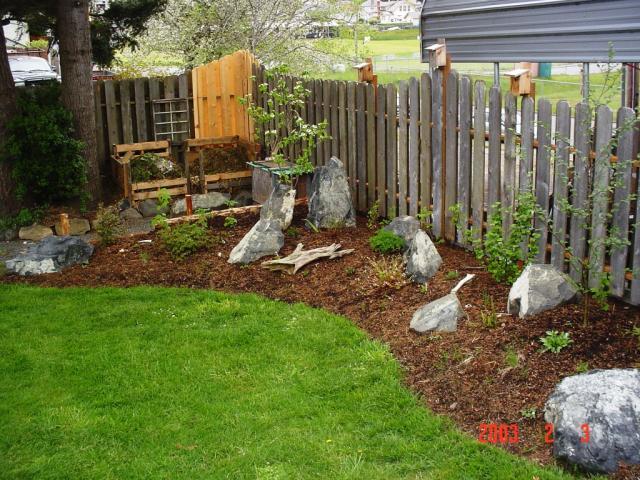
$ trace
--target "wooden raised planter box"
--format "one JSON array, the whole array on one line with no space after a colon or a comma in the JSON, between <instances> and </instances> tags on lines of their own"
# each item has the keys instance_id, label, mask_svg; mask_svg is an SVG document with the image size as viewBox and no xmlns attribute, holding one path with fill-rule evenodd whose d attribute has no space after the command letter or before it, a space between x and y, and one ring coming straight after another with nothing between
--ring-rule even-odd
<instances>
[{"instance_id":1,"label":"wooden raised planter box","mask_svg":"<svg viewBox=\"0 0 640 480\"><path fill-rule=\"evenodd\" d=\"M242 148L246 151L248 160L251 161L255 160L259 152L260 144L253 144L242 139L238 136L230 136L228 137L218 137L194 139L186 140L184 144L185 158L185 174L187 178L198 177L197 185L198 189L201 193L205 193L209 190L214 188L214 185L220 182L235 181L248 184L252 174L251 169L243 168L238 170L218 173L205 173L204 162L204 154L207 149L235 149ZM190 188L195 182L191 181Z\"/></svg>"},{"instance_id":2,"label":"wooden raised planter box","mask_svg":"<svg viewBox=\"0 0 640 480\"><path fill-rule=\"evenodd\" d=\"M170 196L182 195L187 193L187 178L183 177L168 179L153 180L144 182L132 183L131 178L131 159L136 156L146 153L152 153L164 158L171 159L170 148L170 144L168 140L163 141L143 142L139 143L114 145L112 158L113 162L114 175L118 183L122 188L125 196L134 205L139 201L154 198L158 198L160 189L166 189Z\"/></svg>"}]
</instances>

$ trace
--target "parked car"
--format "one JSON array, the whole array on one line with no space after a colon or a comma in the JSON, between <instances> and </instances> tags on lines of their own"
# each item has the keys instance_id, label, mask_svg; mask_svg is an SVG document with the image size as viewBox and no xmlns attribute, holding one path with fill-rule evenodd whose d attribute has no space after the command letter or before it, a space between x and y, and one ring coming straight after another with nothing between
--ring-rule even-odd
<instances>
[{"instance_id":1,"label":"parked car","mask_svg":"<svg viewBox=\"0 0 640 480\"><path fill-rule=\"evenodd\" d=\"M40 57L32 56L10 56L9 61L10 69L16 86L27 86L53 80L60 81L60 77L46 60Z\"/></svg>"}]
</instances>

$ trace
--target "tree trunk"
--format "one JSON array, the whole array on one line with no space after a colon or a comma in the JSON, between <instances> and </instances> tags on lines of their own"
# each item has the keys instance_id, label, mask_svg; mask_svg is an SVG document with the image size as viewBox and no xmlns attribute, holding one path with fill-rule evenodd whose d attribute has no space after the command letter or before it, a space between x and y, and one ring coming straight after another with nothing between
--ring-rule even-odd
<instances>
[{"instance_id":1,"label":"tree trunk","mask_svg":"<svg viewBox=\"0 0 640 480\"><path fill-rule=\"evenodd\" d=\"M5 134L7 123L16 111L16 91L13 79L8 62L8 58L5 46L5 38L2 26L0 24L0 150L6 139ZM11 164L5 161L0 161L0 215L9 215L16 212L18 206L14 191L14 184L11 174Z\"/></svg>"},{"instance_id":2,"label":"tree trunk","mask_svg":"<svg viewBox=\"0 0 640 480\"><path fill-rule=\"evenodd\" d=\"M88 192L94 206L101 198L101 183L97 150L97 143L95 119L95 105L91 78L92 73L91 45L88 0L58 0L57 5L56 17L59 40L60 61L62 81L62 102L73 114L76 136L85 143L84 155L87 163Z\"/></svg>"}]
</instances>

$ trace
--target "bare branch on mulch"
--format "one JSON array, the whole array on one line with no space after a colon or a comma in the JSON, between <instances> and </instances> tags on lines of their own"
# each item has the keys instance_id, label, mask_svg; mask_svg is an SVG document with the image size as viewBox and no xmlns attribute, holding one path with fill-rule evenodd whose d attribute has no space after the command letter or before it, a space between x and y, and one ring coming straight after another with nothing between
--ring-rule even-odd
<instances>
[{"instance_id":1,"label":"bare branch on mulch","mask_svg":"<svg viewBox=\"0 0 640 480\"><path fill-rule=\"evenodd\" d=\"M275 271L284 271L290 274L294 274L305 265L321 258L327 258L331 259L338 258L353 252L353 248L339 251L341 245L335 243L329 246L317 248L305 251L303 249L303 244L299 243L293 253L284 258L266 261L261 264L263 268Z\"/></svg>"}]
</instances>

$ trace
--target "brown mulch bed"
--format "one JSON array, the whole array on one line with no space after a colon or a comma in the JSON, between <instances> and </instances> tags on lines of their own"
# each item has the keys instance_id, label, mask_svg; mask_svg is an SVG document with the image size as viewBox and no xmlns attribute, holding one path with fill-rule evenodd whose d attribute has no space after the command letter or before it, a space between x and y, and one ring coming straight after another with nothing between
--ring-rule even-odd
<instances>
[{"instance_id":1,"label":"brown mulch bed","mask_svg":"<svg viewBox=\"0 0 640 480\"><path fill-rule=\"evenodd\" d=\"M588 326L583 326L580 305L569 305L523 320L505 314L509 286L497 284L470 253L453 246L437 245L445 263L426 290L417 285L390 286L380 283L370 264L371 260L379 260L382 256L372 252L367 241L372 234L361 217L356 228L313 233L304 228L304 208L296 210L294 225L295 235L287 235L282 255L290 253L299 241L308 249L338 243L356 251L338 260L323 260L306 267L295 276L263 270L258 263L243 267L226 263L229 252L258 218L256 214L241 216L235 229L224 229L222 217L212 220L212 230L224 240L182 261L173 261L152 234L125 238L106 248L98 247L89 265L72 267L61 273L25 278L3 277L3 281L55 286L119 286L154 285L207 288L230 292L253 292L288 302L301 302L346 316L374 338L386 343L406 370L406 382L432 410L452 418L461 429L476 437L481 423L518 423L520 443L502 445L507 449L543 463L552 462L551 446L544 443L545 423L541 413L546 400L555 385L565 376L574 374L579 363L587 362L589 368L640 367L640 352L637 339L629 333L634 325L640 325L640 310L620 302L612 302L608 312L592 307ZM416 308L447 293L467 272L477 276L458 293L468 316L453 334L420 335L409 330L409 321ZM559 354L541 353L539 338L551 329L570 332L573 343ZM493 299L498 316L498 324L494 328L483 325L481 313L490 314L489 297ZM638 469L633 468L618 474L616 478L640 478ZM518 357L517 367L509 367L505 360L507 352ZM523 419L522 410L536 408L536 419ZM144 238L154 239L152 244L137 243Z\"/></svg>"}]
</instances>

